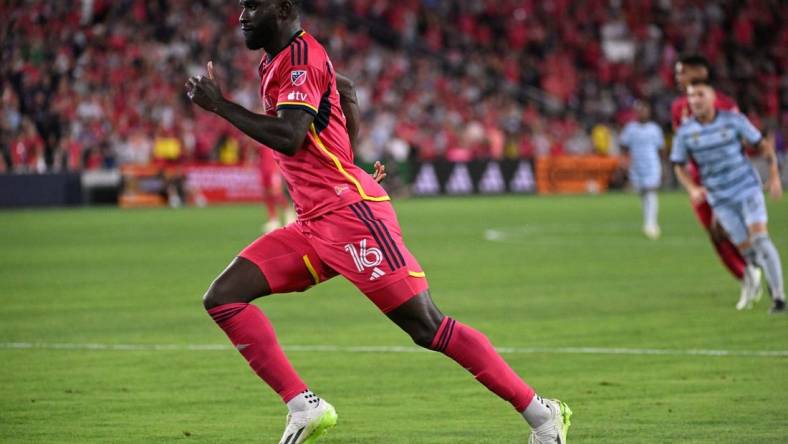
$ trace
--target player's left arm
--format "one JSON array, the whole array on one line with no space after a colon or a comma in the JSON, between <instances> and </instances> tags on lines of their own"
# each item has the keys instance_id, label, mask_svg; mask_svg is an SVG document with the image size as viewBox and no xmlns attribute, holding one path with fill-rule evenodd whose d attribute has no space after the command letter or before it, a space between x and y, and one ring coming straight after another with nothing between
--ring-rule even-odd
<instances>
[{"instance_id":1,"label":"player's left arm","mask_svg":"<svg viewBox=\"0 0 788 444\"><path fill-rule=\"evenodd\" d=\"M208 63L208 76L192 76L186 83L187 94L192 101L204 109L214 113L225 119L251 138L279 152L289 156L295 155L302 145L310 126L314 119L313 115L298 109L280 109L275 117L255 113L225 98L215 79L212 62Z\"/></svg>"},{"instance_id":2,"label":"player's left arm","mask_svg":"<svg viewBox=\"0 0 788 444\"><path fill-rule=\"evenodd\" d=\"M354 83L351 79L336 72L336 84L340 97L340 105L345 116L347 130L350 140L352 146L355 147L360 127L360 110L358 104L357 96Z\"/></svg>"},{"instance_id":3,"label":"player's left arm","mask_svg":"<svg viewBox=\"0 0 788 444\"><path fill-rule=\"evenodd\" d=\"M774 142L772 136L765 136L755 146L767 162L769 169L769 176L766 183L766 189L772 198L776 199L780 199L783 192Z\"/></svg>"},{"instance_id":4,"label":"player's left arm","mask_svg":"<svg viewBox=\"0 0 788 444\"><path fill-rule=\"evenodd\" d=\"M351 79L341 74L336 73L336 83L340 98L340 104L346 119L346 127L352 147L355 148L360 127L361 119L361 115L354 83ZM383 181L386 176L385 167L380 161L376 161L374 165L374 171L372 174L373 179L379 183Z\"/></svg>"},{"instance_id":5,"label":"player's left arm","mask_svg":"<svg viewBox=\"0 0 788 444\"><path fill-rule=\"evenodd\" d=\"M777 199L781 198L783 190L779 172L779 168L774 145L772 138L764 135L751 123L747 117L742 114L738 113L735 116L736 125L741 137L751 144L765 159L769 168L769 175L765 187L772 198Z\"/></svg>"}]
</instances>

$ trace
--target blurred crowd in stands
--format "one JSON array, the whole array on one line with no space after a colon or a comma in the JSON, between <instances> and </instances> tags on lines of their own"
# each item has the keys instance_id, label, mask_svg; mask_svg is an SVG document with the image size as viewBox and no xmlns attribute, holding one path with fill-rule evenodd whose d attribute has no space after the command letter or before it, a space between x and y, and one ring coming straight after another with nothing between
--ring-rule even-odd
<instances>
[{"instance_id":1,"label":"blurred crowd in stands","mask_svg":"<svg viewBox=\"0 0 788 444\"><path fill-rule=\"evenodd\" d=\"M362 161L447 158L451 160L587 153L616 154L616 131L630 118L633 99L645 98L652 104L655 118L669 130L670 101L676 96L672 69L681 53L699 52L711 59L720 90L737 99L743 112L777 133L778 149L785 151L783 133L788 124L788 3L777 0L425 0L305 0L304 27L324 42L338 70L355 81L364 120L356 152ZM250 109L259 109L257 66L262 54L245 49L237 24L238 2L223 0L10 0L0 3L2 41L0 49L0 171L34 172L110 168L125 164L208 162L232 164L255 161L257 146L217 118L192 106L182 90L187 76L205 73L205 62L213 59L226 95Z\"/></svg>"}]
</instances>

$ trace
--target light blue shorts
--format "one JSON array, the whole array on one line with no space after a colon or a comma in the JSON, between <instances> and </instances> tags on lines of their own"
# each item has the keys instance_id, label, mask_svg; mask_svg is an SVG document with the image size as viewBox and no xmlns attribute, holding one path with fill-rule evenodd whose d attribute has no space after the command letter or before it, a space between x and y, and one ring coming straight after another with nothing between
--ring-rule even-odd
<instances>
[{"instance_id":1,"label":"light blue shorts","mask_svg":"<svg viewBox=\"0 0 788 444\"><path fill-rule=\"evenodd\" d=\"M658 189L661 184L661 171L657 169L658 170L646 171L629 170L629 181L632 187L637 191L652 190Z\"/></svg>"},{"instance_id":2,"label":"light blue shorts","mask_svg":"<svg viewBox=\"0 0 788 444\"><path fill-rule=\"evenodd\" d=\"M766 223L768 219L764 196L762 192L758 191L738 201L722 205L713 206L713 211L715 216L728 235L735 245L739 245L749 239L749 226L756 223Z\"/></svg>"}]
</instances>

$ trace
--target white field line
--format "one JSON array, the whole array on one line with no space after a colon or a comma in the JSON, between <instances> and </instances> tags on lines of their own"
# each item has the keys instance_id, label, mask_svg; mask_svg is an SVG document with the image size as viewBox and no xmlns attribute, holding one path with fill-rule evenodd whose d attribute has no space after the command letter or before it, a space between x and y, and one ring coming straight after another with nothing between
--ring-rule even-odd
<instances>
[{"instance_id":1,"label":"white field line","mask_svg":"<svg viewBox=\"0 0 788 444\"><path fill-rule=\"evenodd\" d=\"M498 347L498 351L503 354L560 354L627 355L684 356L703 356L722 357L726 356L747 357L788 357L788 350L725 350L703 349L651 349L629 348L575 347L545 348L541 347ZM133 351L224 351L233 349L229 344L121 344L99 343L52 343L30 342L0 342L0 349L28 350L32 349L55 350ZM412 346L349 346L327 345L288 345L283 347L286 351L295 352L342 353L413 353L426 352L426 350Z\"/></svg>"}]
</instances>

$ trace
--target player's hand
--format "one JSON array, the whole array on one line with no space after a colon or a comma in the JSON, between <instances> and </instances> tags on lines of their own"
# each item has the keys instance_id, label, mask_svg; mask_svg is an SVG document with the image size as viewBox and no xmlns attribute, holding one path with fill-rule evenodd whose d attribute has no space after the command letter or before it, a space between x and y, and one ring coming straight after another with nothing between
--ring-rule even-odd
<instances>
[{"instance_id":1,"label":"player's hand","mask_svg":"<svg viewBox=\"0 0 788 444\"><path fill-rule=\"evenodd\" d=\"M695 187L688 190L689 195L690 199L693 204L698 204L704 201L706 198L707 190L703 187Z\"/></svg>"},{"instance_id":2,"label":"player's hand","mask_svg":"<svg viewBox=\"0 0 788 444\"><path fill-rule=\"evenodd\" d=\"M187 94L191 101L208 111L216 112L223 101L224 97L215 78L212 61L207 63L207 76L193 76L189 78L185 85Z\"/></svg>"},{"instance_id":3,"label":"player's hand","mask_svg":"<svg viewBox=\"0 0 788 444\"><path fill-rule=\"evenodd\" d=\"M773 199L778 200L782 197L783 191L782 185L781 181L779 177L770 177L766 185L766 189L769 194Z\"/></svg>"},{"instance_id":4,"label":"player's hand","mask_svg":"<svg viewBox=\"0 0 788 444\"><path fill-rule=\"evenodd\" d=\"M384 180L387 175L385 171L385 165L380 162L381 161L376 161L374 165L375 170L372 175L373 179L377 182L380 183Z\"/></svg>"}]
</instances>

